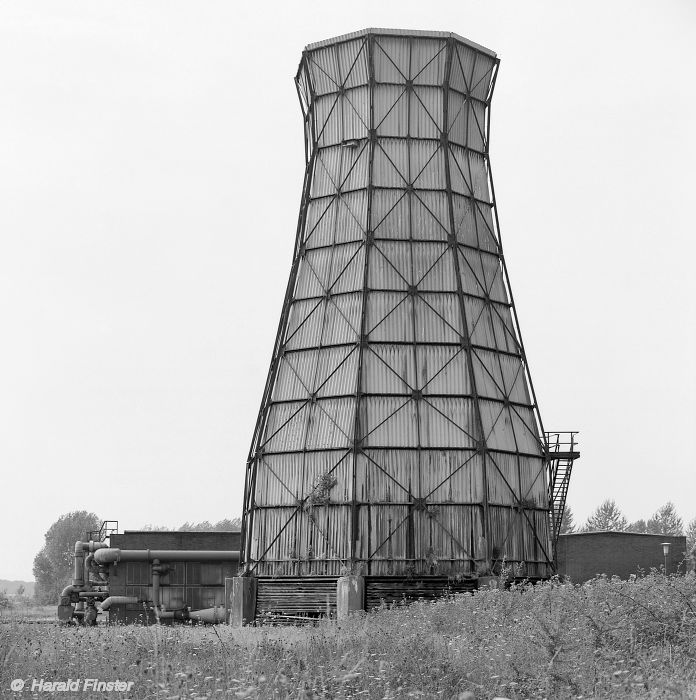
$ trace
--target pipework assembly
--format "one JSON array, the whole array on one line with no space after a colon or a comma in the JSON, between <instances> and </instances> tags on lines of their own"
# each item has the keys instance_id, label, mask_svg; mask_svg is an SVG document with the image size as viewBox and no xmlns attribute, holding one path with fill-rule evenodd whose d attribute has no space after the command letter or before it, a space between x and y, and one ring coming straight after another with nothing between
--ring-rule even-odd
<instances>
[{"instance_id":1,"label":"pipework assembly","mask_svg":"<svg viewBox=\"0 0 696 700\"><path fill-rule=\"evenodd\" d=\"M189 605L184 601L176 608L172 610L171 595L167 597L168 607L162 604L162 580L173 574L175 578L188 566L191 571L197 571L202 566L219 566L221 575L223 566L235 564L239 561L239 550L122 549L91 540L76 542L73 555L73 582L62 590L58 610L58 619L63 622L90 625L96 624L98 615L111 610L113 606L135 609L154 621L188 620L211 623L224 622L226 618L225 606L217 604L207 608ZM141 573L143 564L148 565L149 575L144 582L150 585L136 587L141 595L111 595L113 579L119 578L119 567L137 564ZM198 603L203 600L199 594ZM170 589L165 584L165 592Z\"/></svg>"}]
</instances>

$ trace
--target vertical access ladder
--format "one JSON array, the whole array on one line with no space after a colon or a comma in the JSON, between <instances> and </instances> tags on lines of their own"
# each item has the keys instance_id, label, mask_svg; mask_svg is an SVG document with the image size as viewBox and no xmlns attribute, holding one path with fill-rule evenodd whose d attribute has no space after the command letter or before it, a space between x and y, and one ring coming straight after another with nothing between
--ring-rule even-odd
<instances>
[{"instance_id":1,"label":"vertical access ladder","mask_svg":"<svg viewBox=\"0 0 696 700\"><path fill-rule=\"evenodd\" d=\"M548 475L548 492L550 527L554 564L556 561L557 543L561 528L565 509L567 493L574 461L580 457L578 449L577 432L568 431L564 432L545 432L546 456Z\"/></svg>"}]
</instances>

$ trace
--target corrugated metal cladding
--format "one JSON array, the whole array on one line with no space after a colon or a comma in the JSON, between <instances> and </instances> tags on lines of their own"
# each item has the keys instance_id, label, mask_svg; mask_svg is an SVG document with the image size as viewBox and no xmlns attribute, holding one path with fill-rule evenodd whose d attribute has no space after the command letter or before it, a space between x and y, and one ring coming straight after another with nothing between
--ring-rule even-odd
<instances>
[{"instance_id":1,"label":"corrugated metal cladding","mask_svg":"<svg viewBox=\"0 0 696 700\"><path fill-rule=\"evenodd\" d=\"M475 574L503 559L520 567L521 575L544 576L550 572L547 481L537 411L530 396L527 369L514 319L489 183L487 120L497 63L493 54L448 34L397 33L368 30L306 49L296 78L310 142L298 240L278 339L250 455L245 499L243 556L247 570L261 576L336 576L347 570L372 575Z\"/></svg>"}]
</instances>

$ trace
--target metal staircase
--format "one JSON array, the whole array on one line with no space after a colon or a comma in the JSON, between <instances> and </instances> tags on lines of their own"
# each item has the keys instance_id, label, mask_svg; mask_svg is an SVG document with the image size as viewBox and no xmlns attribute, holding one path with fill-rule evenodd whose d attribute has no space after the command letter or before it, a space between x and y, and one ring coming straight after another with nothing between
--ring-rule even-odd
<instances>
[{"instance_id":1,"label":"metal staircase","mask_svg":"<svg viewBox=\"0 0 696 700\"><path fill-rule=\"evenodd\" d=\"M556 561L557 544L565 509L567 493L574 461L580 457L578 449L577 432L545 432L546 455L548 474L548 490L550 529L552 540L552 547L554 562Z\"/></svg>"}]
</instances>

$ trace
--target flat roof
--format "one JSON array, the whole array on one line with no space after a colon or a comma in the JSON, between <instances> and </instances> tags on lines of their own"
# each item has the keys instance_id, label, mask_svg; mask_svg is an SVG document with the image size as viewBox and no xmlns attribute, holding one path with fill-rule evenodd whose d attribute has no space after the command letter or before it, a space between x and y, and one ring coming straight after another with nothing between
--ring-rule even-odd
<instances>
[{"instance_id":1,"label":"flat roof","mask_svg":"<svg viewBox=\"0 0 696 700\"><path fill-rule=\"evenodd\" d=\"M618 536L623 535L633 535L677 539L686 537L683 535L670 535L650 533L643 533L630 531L627 531L597 530L599 531L565 533L561 534L558 537L580 536L603 535L614 535Z\"/></svg>"},{"instance_id":2,"label":"flat roof","mask_svg":"<svg viewBox=\"0 0 696 700\"><path fill-rule=\"evenodd\" d=\"M352 40L360 37L369 35L396 36L426 38L453 38L459 42L492 57L497 57L495 52L483 46L452 32L423 30L390 29L388 28L367 28L361 30L327 39L317 42L309 44L305 47L306 51L314 50L319 48Z\"/></svg>"},{"instance_id":3,"label":"flat roof","mask_svg":"<svg viewBox=\"0 0 696 700\"><path fill-rule=\"evenodd\" d=\"M137 534L160 535L168 535L175 534L179 535L184 534L233 534L240 533L242 530L190 530L186 531L176 530L171 531L163 530L124 530L124 533L112 533L115 534Z\"/></svg>"}]
</instances>

